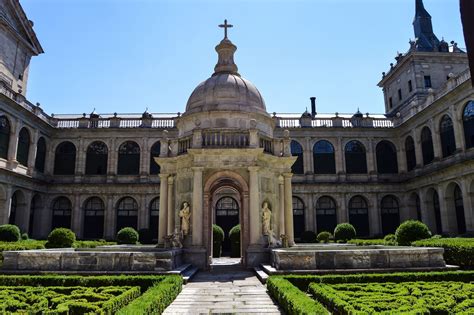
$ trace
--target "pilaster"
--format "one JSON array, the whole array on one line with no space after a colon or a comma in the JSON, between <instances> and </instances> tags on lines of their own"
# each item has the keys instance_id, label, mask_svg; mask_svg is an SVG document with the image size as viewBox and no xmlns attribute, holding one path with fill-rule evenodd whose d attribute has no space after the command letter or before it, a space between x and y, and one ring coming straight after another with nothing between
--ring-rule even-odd
<instances>
[{"instance_id":1,"label":"pilaster","mask_svg":"<svg viewBox=\"0 0 474 315\"><path fill-rule=\"evenodd\" d=\"M258 173L259 167L254 166L248 167L249 175L249 183L250 199L249 203L250 209L249 213L250 213L249 221L250 225L250 244L257 244L259 240L260 236L260 231L259 227L261 220L259 213L259 196L258 177Z\"/></svg>"},{"instance_id":2,"label":"pilaster","mask_svg":"<svg viewBox=\"0 0 474 315\"><path fill-rule=\"evenodd\" d=\"M291 179L293 175L292 173L283 173L284 181L284 189L285 211L285 229L286 235L288 239L288 243L290 246L294 245L294 234L293 219L292 196L292 186Z\"/></svg>"},{"instance_id":3,"label":"pilaster","mask_svg":"<svg viewBox=\"0 0 474 315\"><path fill-rule=\"evenodd\" d=\"M202 175L203 167L193 167L193 189L192 212L191 216L192 224L192 244L195 246L200 246L204 245L203 242L202 232L203 220L203 186Z\"/></svg>"},{"instance_id":4,"label":"pilaster","mask_svg":"<svg viewBox=\"0 0 474 315\"><path fill-rule=\"evenodd\" d=\"M159 221L158 238L158 242L159 246L164 246L164 237L168 235L167 229L168 205L168 180L169 174L160 174L160 202Z\"/></svg>"}]
</instances>

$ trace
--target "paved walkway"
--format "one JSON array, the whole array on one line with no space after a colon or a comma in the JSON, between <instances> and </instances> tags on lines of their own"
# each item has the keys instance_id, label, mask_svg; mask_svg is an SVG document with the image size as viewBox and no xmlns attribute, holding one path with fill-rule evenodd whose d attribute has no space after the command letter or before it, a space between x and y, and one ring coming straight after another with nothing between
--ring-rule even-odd
<instances>
[{"instance_id":1,"label":"paved walkway","mask_svg":"<svg viewBox=\"0 0 474 315\"><path fill-rule=\"evenodd\" d=\"M201 271L186 285L173 303L165 310L164 314L168 315L175 314L281 314L278 307L272 300L266 292L266 287L262 285L253 272L232 267L226 266L216 266L213 271Z\"/></svg>"}]
</instances>

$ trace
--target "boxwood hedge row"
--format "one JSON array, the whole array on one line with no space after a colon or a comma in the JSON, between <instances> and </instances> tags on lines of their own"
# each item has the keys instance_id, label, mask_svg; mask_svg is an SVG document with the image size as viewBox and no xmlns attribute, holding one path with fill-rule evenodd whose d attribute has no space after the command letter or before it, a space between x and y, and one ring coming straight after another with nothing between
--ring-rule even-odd
<instances>
[{"instance_id":1,"label":"boxwood hedge row","mask_svg":"<svg viewBox=\"0 0 474 315\"><path fill-rule=\"evenodd\" d=\"M413 246L436 247L441 247L445 250L444 254L444 258L447 264L456 265L460 266L467 269L474 269L474 238L434 238L430 239L417 241L412 243Z\"/></svg>"}]
</instances>

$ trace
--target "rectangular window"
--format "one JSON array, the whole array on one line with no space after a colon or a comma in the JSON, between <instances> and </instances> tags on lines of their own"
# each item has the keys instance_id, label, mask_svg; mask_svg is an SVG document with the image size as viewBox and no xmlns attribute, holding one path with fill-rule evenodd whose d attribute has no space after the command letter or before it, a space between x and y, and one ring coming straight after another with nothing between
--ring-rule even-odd
<instances>
[{"instance_id":1,"label":"rectangular window","mask_svg":"<svg viewBox=\"0 0 474 315\"><path fill-rule=\"evenodd\" d=\"M430 88L432 87L431 76L424 76L425 89L426 88Z\"/></svg>"},{"instance_id":2,"label":"rectangular window","mask_svg":"<svg viewBox=\"0 0 474 315\"><path fill-rule=\"evenodd\" d=\"M389 99L389 105L390 109L393 108L393 100L391 96Z\"/></svg>"},{"instance_id":3,"label":"rectangular window","mask_svg":"<svg viewBox=\"0 0 474 315\"><path fill-rule=\"evenodd\" d=\"M408 86L409 92L412 92L413 90L412 82L410 79L408 82Z\"/></svg>"},{"instance_id":4,"label":"rectangular window","mask_svg":"<svg viewBox=\"0 0 474 315\"><path fill-rule=\"evenodd\" d=\"M398 97L401 102L402 99L402 93L401 89L398 89Z\"/></svg>"}]
</instances>

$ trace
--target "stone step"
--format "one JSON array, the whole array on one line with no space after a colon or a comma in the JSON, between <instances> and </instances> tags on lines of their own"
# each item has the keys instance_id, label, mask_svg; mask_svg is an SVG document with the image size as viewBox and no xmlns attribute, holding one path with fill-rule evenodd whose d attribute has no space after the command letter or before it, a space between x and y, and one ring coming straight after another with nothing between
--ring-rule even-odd
<instances>
[{"instance_id":1,"label":"stone step","mask_svg":"<svg viewBox=\"0 0 474 315\"><path fill-rule=\"evenodd\" d=\"M259 279L262 284L265 284L269 276L261 267L257 266L253 268L255 269L254 270L258 279Z\"/></svg>"},{"instance_id":2,"label":"stone step","mask_svg":"<svg viewBox=\"0 0 474 315\"><path fill-rule=\"evenodd\" d=\"M194 266L190 265L191 266L184 271L182 273L183 280L184 284L187 284L190 279L198 272L199 268L198 268Z\"/></svg>"}]
</instances>

